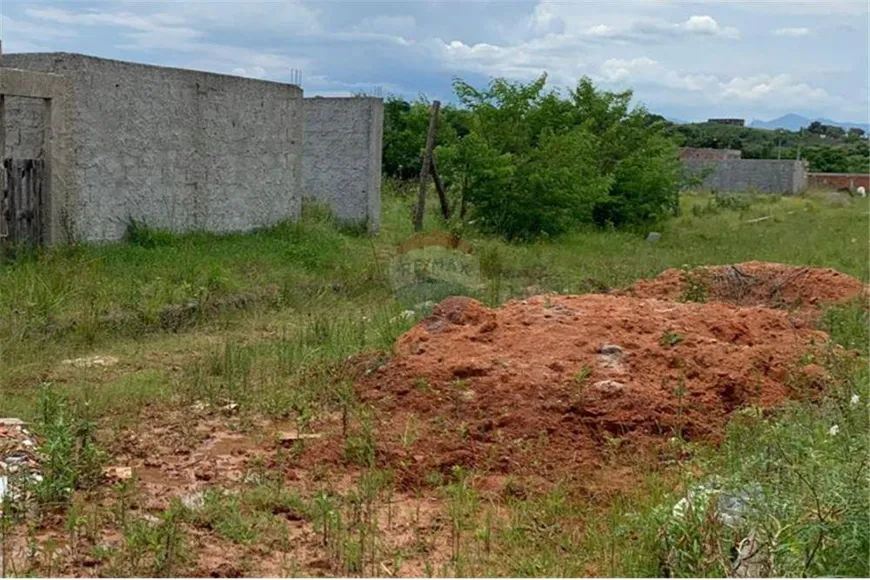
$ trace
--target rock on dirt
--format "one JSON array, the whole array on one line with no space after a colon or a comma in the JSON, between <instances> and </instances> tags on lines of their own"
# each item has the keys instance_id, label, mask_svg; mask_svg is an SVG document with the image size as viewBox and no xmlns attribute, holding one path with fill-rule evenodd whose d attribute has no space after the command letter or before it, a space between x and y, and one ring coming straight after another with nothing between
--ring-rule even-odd
<instances>
[{"instance_id":1,"label":"rock on dirt","mask_svg":"<svg viewBox=\"0 0 870 580\"><path fill-rule=\"evenodd\" d=\"M133 474L132 468L128 466L108 466L103 471L103 476L109 480L115 482L123 482L132 478Z\"/></svg>"},{"instance_id":2,"label":"rock on dirt","mask_svg":"<svg viewBox=\"0 0 870 580\"><path fill-rule=\"evenodd\" d=\"M38 442L35 436L28 430L24 421L16 418L2 418L0 422L0 488L0 501L6 496L14 501L28 501L32 485L42 480L41 469L41 457L38 451Z\"/></svg>"},{"instance_id":3,"label":"rock on dirt","mask_svg":"<svg viewBox=\"0 0 870 580\"><path fill-rule=\"evenodd\" d=\"M118 358L106 355L97 355L94 356L63 360L62 364L80 368L105 367L112 366L118 363Z\"/></svg>"},{"instance_id":4,"label":"rock on dirt","mask_svg":"<svg viewBox=\"0 0 870 580\"><path fill-rule=\"evenodd\" d=\"M287 431L278 433L278 442L283 446L288 446L298 441L305 440L320 439L324 435L321 433L302 433Z\"/></svg>"}]
</instances>

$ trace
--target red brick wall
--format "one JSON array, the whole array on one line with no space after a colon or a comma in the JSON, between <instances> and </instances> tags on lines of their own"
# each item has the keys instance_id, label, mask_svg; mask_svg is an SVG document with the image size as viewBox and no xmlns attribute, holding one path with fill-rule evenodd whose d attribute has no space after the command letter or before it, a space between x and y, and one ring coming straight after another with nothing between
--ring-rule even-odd
<instances>
[{"instance_id":1,"label":"red brick wall","mask_svg":"<svg viewBox=\"0 0 870 580\"><path fill-rule=\"evenodd\" d=\"M808 178L808 186L813 187L839 189L847 188L853 191L862 185L866 190L870 190L870 174L823 173L809 173Z\"/></svg>"}]
</instances>

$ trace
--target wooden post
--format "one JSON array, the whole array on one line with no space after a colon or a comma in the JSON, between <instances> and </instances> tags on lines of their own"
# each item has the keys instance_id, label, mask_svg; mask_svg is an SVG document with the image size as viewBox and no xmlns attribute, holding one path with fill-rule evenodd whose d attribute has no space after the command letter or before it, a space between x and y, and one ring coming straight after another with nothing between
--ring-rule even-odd
<instances>
[{"instance_id":1,"label":"wooden post","mask_svg":"<svg viewBox=\"0 0 870 580\"><path fill-rule=\"evenodd\" d=\"M435 156L433 155L430 159L430 167L432 174L434 183L438 194L441 207L442 216L446 220L450 220L450 210L443 183L437 170Z\"/></svg>"},{"instance_id":2,"label":"wooden post","mask_svg":"<svg viewBox=\"0 0 870 580\"><path fill-rule=\"evenodd\" d=\"M440 106L440 101L433 101L430 113L430 119L425 148L421 169L417 205L415 209L414 224L415 233L423 230L423 221L425 209L426 188L434 145L437 127L437 119Z\"/></svg>"}]
</instances>

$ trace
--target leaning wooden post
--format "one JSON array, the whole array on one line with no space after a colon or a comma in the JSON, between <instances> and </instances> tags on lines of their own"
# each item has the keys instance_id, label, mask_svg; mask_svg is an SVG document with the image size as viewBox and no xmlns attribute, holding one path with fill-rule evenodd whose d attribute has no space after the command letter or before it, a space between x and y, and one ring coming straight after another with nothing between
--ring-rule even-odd
<instances>
[{"instance_id":1,"label":"leaning wooden post","mask_svg":"<svg viewBox=\"0 0 870 580\"><path fill-rule=\"evenodd\" d=\"M421 167L419 188L417 204L415 209L414 224L414 228L416 232L422 231L425 208L426 187L429 174L437 127L437 119L440 106L440 102L436 100L432 104L430 112L430 119L425 148Z\"/></svg>"},{"instance_id":2,"label":"leaning wooden post","mask_svg":"<svg viewBox=\"0 0 870 580\"><path fill-rule=\"evenodd\" d=\"M451 215L450 208L448 203L444 186L437 169L435 157L434 154L430 159L430 167L434 183L438 194L441 207L442 216L445 220L449 220Z\"/></svg>"}]
</instances>

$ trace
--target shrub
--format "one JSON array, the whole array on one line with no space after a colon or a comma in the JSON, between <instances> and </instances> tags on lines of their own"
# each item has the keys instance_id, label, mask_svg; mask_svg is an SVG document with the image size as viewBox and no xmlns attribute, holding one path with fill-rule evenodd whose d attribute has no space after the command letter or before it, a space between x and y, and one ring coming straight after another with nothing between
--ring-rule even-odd
<instances>
[{"instance_id":1,"label":"shrub","mask_svg":"<svg viewBox=\"0 0 870 580\"><path fill-rule=\"evenodd\" d=\"M663 124L653 121L642 107L628 110L632 93L598 91L586 77L565 97L545 89L546 74L528 85L495 78L486 89L478 89L458 79L454 84L456 94L470 114L468 133L435 151L446 185L458 193L461 214L464 218L466 206L482 229L514 240L561 234L582 223L621 226L651 222L676 210L681 174L675 144L663 134Z\"/></svg>"}]
</instances>

